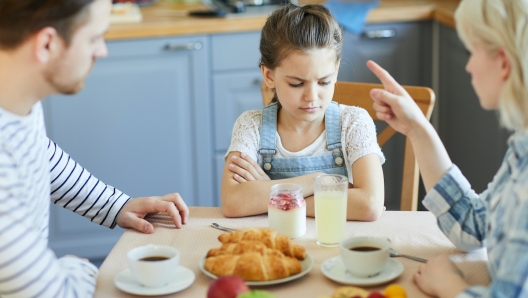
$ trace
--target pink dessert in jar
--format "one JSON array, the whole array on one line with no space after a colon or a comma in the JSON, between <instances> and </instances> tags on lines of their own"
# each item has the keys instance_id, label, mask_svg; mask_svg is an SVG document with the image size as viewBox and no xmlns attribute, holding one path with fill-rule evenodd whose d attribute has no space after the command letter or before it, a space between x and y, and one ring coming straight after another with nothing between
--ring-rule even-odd
<instances>
[{"instance_id":1,"label":"pink dessert in jar","mask_svg":"<svg viewBox=\"0 0 528 298\"><path fill-rule=\"evenodd\" d=\"M271 197L268 206L268 226L279 233L284 234L292 238L297 238L303 236L306 232L306 203L302 194L302 187L296 184L277 184L272 186Z\"/></svg>"}]
</instances>

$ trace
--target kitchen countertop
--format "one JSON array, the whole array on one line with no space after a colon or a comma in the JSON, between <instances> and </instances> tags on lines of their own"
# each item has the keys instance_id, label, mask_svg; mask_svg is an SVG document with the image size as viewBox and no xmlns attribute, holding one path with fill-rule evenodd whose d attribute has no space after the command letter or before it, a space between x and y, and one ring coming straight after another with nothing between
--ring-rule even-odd
<instances>
[{"instance_id":1,"label":"kitchen countertop","mask_svg":"<svg viewBox=\"0 0 528 298\"><path fill-rule=\"evenodd\" d=\"M246 16L222 18L201 18L177 15L188 11L206 8L203 4L187 5L181 2L168 2L161 0L157 3L142 8L143 21L139 23L121 24L112 24L105 36L106 40L115 40L185 35L256 31L261 29L267 19L267 15L255 16ZM434 19L450 27L455 27L454 12L460 1L456 0L381 0L380 5L376 8L370 11L367 17L367 23L391 22L418 21ZM302 3L322 3L317 0L309 0Z\"/></svg>"}]
</instances>

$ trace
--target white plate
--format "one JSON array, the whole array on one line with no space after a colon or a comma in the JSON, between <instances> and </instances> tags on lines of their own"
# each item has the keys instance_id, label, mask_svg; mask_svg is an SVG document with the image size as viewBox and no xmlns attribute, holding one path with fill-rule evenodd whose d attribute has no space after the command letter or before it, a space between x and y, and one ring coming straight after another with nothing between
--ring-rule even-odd
<instances>
[{"instance_id":1,"label":"white plate","mask_svg":"<svg viewBox=\"0 0 528 298\"><path fill-rule=\"evenodd\" d=\"M285 278L267 281L246 281L246 284L252 286L264 286L282 283L297 279L303 276L309 272L313 267L314 262L310 255L306 254L306 258L302 261L301 260L302 269L300 273ZM213 274L204 268L206 257L200 259L199 265L200 269L208 276L214 279L218 279L218 276Z\"/></svg>"},{"instance_id":2,"label":"white plate","mask_svg":"<svg viewBox=\"0 0 528 298\"><path fill-rule=\"evenodd\" d=\"M363 278L354 276L346 269L340 255L338 256L327 260L322 264L321 269L322 273L331 280L344 284L360 286L370 286L379 285L390 281L396 278L402 274L404 269L403 265L396 260L392 259L388 260L383 270L378 275L371 277L365 277Z\"/></svg>"},{"instance_id":3,"label":"white plate","mask_svg":"<svg viewBox=\"0 0 528 298\"><path fill-rule=\"evenodd\" d=\"M114 277L114 282L116 287L125 292L133 294L147 296L168 294L180 291L190 286L194 282L195 278L194 272L187 268L179 265L176 270L177 272L174 281L164 286L152 288L143 286L134 279L129 269L124 270Z\"/></svg>"}]
</instances>

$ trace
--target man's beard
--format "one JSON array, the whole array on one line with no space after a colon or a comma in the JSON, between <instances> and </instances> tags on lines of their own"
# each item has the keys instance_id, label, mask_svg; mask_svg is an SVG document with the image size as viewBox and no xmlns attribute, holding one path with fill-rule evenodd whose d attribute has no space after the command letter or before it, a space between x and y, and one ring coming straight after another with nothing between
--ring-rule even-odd
<instances>
[{"instance_id":1,"label":"man's beard","mask_svg":"<svg viewBox=\"0 0 528 298\"><path fill-rule=\"evenodd\" d=\"M93 66L93 62L89 69L86 73L86 75L74 81L61 79L61 78L65 77L57 75L57 71L51 71L45 73L45 79L50 85L57 93L67 95L71 95L79 93L84 87L86 78L90 72ZM63 68L61 63L51 68L57 70Z\"/></svg>"},{"instance_id":2,"label":"man's beard","mask_svg":"<svg viewBox=\"0 0 528 298\"><path fill-rule=\"evenodd\" d=\"M72 95L76 94L82 90L84 86L84 80L85 79L81 80L74 85L70 84L71 85L63 85L55 84L54 87L60 94L67 95Z\"/></svg>"}]
</instances>

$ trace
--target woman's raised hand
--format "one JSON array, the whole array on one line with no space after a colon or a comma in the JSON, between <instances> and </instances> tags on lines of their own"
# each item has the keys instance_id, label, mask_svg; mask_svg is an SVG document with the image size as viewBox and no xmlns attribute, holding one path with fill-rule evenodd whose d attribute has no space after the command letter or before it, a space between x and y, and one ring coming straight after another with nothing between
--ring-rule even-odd
<instances>
[{"instance_id":1,"label":"woman's raised hand","mask_svg":"<svg viewBox=\"0 0 528 298\"><path fill-rule=\"evenodd\" d=\"M232 164L229 165L229 170L234 173L233 177L237 182L241 183L249 181L260 180L271 180L268 176L257 163L250 157L244 153L240 153L240 157L233 155L231 158Z\"/></svg>"},{"instance_id":2,"label":"woman's raised hand","mask_svg":"<svg viewBox=\"0 0 528 298\"><path fill-rule=\"evenodd\" d=\"M389 125L402 134L407 135L411 132L413 128L427 120L418 106L401 85L397 83L391 75L384 69L374 62L369 60L367 63L367 67L379 78L385 89L372 89L370 95L374 102L373 106L379 119L386 121Z\"/></svg>"}]
</instances>

